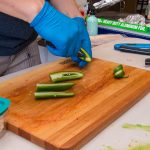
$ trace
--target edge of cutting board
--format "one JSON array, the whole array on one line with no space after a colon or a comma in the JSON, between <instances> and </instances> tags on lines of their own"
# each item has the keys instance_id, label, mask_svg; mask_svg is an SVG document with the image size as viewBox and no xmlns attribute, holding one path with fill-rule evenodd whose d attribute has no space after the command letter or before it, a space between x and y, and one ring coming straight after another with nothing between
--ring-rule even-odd
<instances>
[{"instance_id":1,"label":"edge of cutting board","mask_svg":"<svg viewBox=\"0 0 150 150\"><path fill-rule=\"evenodd\" d=\"M128 110L143 97L150 91L150 79L149 81L149 89L146 90L141 87L140 87L143 92L140 96L136 97L132 100L132 103L126 105L126 107L121 107L124 109L120 109L117 111L110 117L108 123L107 121L107 125L104 121L103 126L101 123L101 127L100 129L99 122L101 120L97 120L93 126L92 127L92 132L88 133L89 134L84 133L82 133L86 135L85 136L82 140L78 141L78 139L75 141L70 141L62 145L61 146L60 148L59 146L57 147L53 146L53 144L49 144L49 142L41 142L37 137L33 137L28 133L25 131L20 129L16 129L16 128L9 124L7 124L7 128L11 131L12 131L17 134L18 134L23 137L36 144L49 150L77 150L79 149L88 142L99 133L114 121L119 118L122 114ZM9 83L14 79L21 79L21 76L24 75L28 76L28 74L32 74L32 72L37 72L35 71L41 70L42 67L47 67L51 64L51 66L53 63L50 63L50 64L46 64L41 66L41 67L33 69L33 70L27 72L7 80L8 81L4 81L1 83ZM54 65L56 63L60 63L66 60L67 59L61 59L61 60L54 62ZM111 61L102 60L102 61L111 62ZM139 69L148 72L150 72L143 69ZM112 62L112 63L117 64L117 63ZM134 68L136 67L131 67ZM85 132L87 131L82 131ZM99 58L98 60L100 60ZM86 128L85 130L87 130ZM78 136L80 136L79 134Z\"/></svg>"}]
</instances>

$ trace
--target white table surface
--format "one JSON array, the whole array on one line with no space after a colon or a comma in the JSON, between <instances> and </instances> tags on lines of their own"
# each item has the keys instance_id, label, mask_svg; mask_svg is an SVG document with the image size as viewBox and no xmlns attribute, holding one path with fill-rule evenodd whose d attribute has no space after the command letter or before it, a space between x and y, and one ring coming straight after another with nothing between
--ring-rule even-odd
<instances>
[{"instance_id":1,"label":"white table surface","mask_svg":"<svg viewBox=\"0 0 150 150\"><path fill-rule=\"evenodd\" d=\"M128 150L128 147L132 145L132 146L140 144L149 143L150 145L150 132L146 132L141 130L133 130L123 129L121 126L125 123L139 124L150 125L150 93L148 93L145 97L124 114L110 125L104 130L100 133L92 140L81 149L82 150L104 150L105 145L106 146L110 146L116 149L117 150ZM140 39L122 38L118 40L108 43L102 45L94 48L93 51L93 55L94 57L119 63L137 67L145 69L150 70L150 67L145 67L144 62L145 58L148 58L148 56L134 54L130 54L119 52L113 50L113 46L115 43L124 42L130 43L134 42L143 43L150 43L149 41L144 40ZM9 131L7 131L5 135L0 140L0 150L42 150L44 149L40 147ZM9 75L9 76L4 78L0 78L0 81L6 80L6 79L11 77L13 75ZM13 76L18 74L19 73L14 73Z\"/></svg>"}]
</instances>

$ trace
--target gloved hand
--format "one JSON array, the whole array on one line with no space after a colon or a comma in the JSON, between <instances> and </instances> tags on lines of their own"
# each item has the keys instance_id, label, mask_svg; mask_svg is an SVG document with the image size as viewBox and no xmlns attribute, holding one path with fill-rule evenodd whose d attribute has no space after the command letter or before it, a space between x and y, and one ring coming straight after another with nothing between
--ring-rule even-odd
<instances>
[{"instance_id":1,"label":"gloved hand","mask_svg":"<svg viewBox=\"0 0 150 150\"><path fill-rule=\"evenodd\" d=\"M77 23L79 27L80 34L79 39L81 42L80 48L81 48L85 49L87 53L88 53L91 58L92 58L92 54L91 45L90 39L85 25L84 19L80 17L77 17L72 19L75 20ZM87 65L87 62L86 62L82 60L76 56L72 56L72 60L78 63L80 67L85 67L83 66Z\"/></svg>"},{"instance_id":2,"label":"gloved hand","mask_svg":"<svg viewBox=\"0 0 150 150\"><path fill-rule=\"evenodd\" d=\"M79 29L78 23L74 20L66 16L58 11L47 2L46 1L42 9L41 10L33 20L30 24L30 26L34 28L39 35L46 40L52 43L55 47L55 48L48 46L48 50L53 54L59 56L65 57L69 57L76 56L81 46L81 42L79 39L80 34Z\"/></svg>"}]
</instances>

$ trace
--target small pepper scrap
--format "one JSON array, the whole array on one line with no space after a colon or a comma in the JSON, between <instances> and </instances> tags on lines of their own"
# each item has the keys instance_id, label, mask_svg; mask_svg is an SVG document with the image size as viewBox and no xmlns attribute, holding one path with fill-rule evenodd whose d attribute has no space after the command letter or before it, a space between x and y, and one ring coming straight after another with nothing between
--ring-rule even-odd
<instances>
[{"instance_id":1,"label":"small pepper scrap","mask_svg":"<svg viewBox=\"0 0 150 150\"><path fill-rule=\"evenodd\" d=\"M115 68L113 72L114 76L114 78L118 79L121 78L128 78L130 76L125 76L125 73L123 69L123 65L119 64L121 65L119 65Z\"/></svg>"}]
</instances>

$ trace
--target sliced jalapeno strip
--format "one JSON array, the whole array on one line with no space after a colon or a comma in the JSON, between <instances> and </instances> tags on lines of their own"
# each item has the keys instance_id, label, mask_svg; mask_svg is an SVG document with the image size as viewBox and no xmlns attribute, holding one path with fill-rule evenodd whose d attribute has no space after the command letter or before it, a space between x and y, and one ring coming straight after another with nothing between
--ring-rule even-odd
<instances>
[{"instance_id":1,"label":"sliced jalapeno strip","mask_svg":"<svg viewBox=\"0 0 150 150\"><path fill-rule=\"evenodd\" d=\"M125 76L125 71L124 73L123 66L122 65L118 65L114 70L113 72L114 76L114 78L118 78L116 79L123 78L128 78L130 76Z\"/></svg>"},{"instance_id":2,"label":"sliced jalapeno strip","mask_svg":"<svg viewBox=\"0 0 150 150\"><path fill-rule=\"evenodd\" d=\"M85 49L81 48L78 54L78 57L82 60L83 60L87 62L91 62L92 60L90 56L86 51Z\"/></svg>"},{"instance_id":3,"label":"sliced jalapeno strip","mask_svg":"<svg viewBox=\"0 0 150 150\"><path fill-rule=\"evenodd\" d=\"M45 99L56 98L60 98L71 97L75 95L74 93L68 92L35 92L34 95L36 99Z\"/></svg>"},{"instance_id":4,"label":"sliced jalapeno strip","mask_svg":"<svg viewBox=\"0 0 150 150\"><path fill-rule=\"evenodd\" d=\"M64 91L70 89L73 85L74 87L75 83L71 83L67 82L69 83L62 83L48 84L37 84L36 87L36 91L38 92L43 91L47 92L45 91Z\"/></svg>"},{"instance_id":5,"label":"sliced jalapeno strip","mask_svg":"<svg viewBox=\"0 0 150 150\"><path fill-rule=\"evenodd\" d=\"M83 77L85 75L83 73L79 72L55 72L57 73L52 73L51 72L50 77L52 81L52 82L57 83L55 82L60 82L70 80L78 79Z\"/></svg>"}]
</instances>

